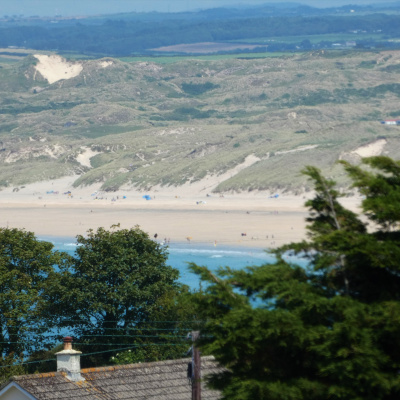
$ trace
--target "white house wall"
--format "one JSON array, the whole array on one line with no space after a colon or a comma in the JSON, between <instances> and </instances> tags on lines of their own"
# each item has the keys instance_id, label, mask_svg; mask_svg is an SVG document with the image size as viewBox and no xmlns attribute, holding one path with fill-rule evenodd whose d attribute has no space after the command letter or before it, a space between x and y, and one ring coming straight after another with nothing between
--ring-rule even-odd
<instances>
[{"instance_id":1,"label":"white house wall","mask_svg":"<svg viewBox=\"0 0 400 400\"><path fill-rule=\"evenodd\" d=\"M14 383L10 383L12 384L7 385L4 389L0 391L0 400L36 400L36 398L32 396L24 390Z\"/></svg>"}]
</instances>

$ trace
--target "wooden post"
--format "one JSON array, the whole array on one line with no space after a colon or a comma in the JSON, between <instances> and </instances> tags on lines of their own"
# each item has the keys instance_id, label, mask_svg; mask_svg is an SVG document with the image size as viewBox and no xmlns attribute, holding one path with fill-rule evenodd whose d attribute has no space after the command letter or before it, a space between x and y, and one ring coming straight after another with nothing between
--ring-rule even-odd
<instances>
[{"instance_id":1,"label":"wooden post","mask_svg":"<svg viewBox=\"0 0 400 400\"><path fill-rule=\"evenodd\" d=\"M192 350L192 362L193 366L192 370L193 372L192 387L192 400L201 400L201 361L199 349L195 347L194 343L199 337L199 331L192 331L192 339L193 343Z\"/></svg>"}]
</instances>

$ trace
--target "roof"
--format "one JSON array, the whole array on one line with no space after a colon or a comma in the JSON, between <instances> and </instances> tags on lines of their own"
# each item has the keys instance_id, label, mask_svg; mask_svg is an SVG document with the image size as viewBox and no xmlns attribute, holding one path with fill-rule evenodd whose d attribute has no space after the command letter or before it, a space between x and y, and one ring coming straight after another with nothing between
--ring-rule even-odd
<instances>
[{"instance_id":1,"label":"roof","mask_svg":"<svg viewBox=\"0 0 400 400\"><path fill-rule=\"evenodd\" d=\"M192 359L184 359L147 363L133 364L118 366L98 368L82 369L81 374L85 381L73 382L68 379L64 373L58 372L17 376L12 377L8 385L14 383L29 393L37 399L67 399L92 400L96 399L117 400L121 399L144 400L186 400L191 398L191 384L187 376L188 364ZM211 373L222 372L223 368L219 366L213 357L202 357L202 377ZM202 398L209 400L219 399L221 397L219 392L207 389L202 382Z\"/></svg>"}]
</instances>

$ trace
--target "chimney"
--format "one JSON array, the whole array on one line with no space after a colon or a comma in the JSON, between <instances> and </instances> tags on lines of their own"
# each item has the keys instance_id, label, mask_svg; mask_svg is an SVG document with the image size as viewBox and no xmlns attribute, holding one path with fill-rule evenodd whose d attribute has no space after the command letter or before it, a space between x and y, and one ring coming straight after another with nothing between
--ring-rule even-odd
<instances>
[{"instance_id":1,"label":"chimney","mask_svg":"<svg viewBox=\"0 0 400 400\"><path fill-rule=\"evenodd\" d=\"M68 379L74 382L81 381L85 379L81 377L80 370L80 358L81 352L72 349L72 337L67 336L63 338L64 346L64 350L56 353L57 359L57 372L65 372Z\"/></svg>"}]
</instances>

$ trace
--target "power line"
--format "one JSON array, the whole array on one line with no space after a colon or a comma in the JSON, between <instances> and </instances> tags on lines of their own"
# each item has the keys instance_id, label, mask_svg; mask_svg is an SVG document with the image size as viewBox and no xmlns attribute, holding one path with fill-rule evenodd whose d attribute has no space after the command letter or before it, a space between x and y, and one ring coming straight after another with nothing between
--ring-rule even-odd
<instances>
[{"instance_id":1,"label":"power line","mask_svg":"<svg viewBox=\"0 0 400 400\"><path fill-rule=\"evenodd\" d=\"M184 331L189 331L193 328L189 327L175 328L174 327L168 328L153 328L149 327L133 328L127 328L119 327L115 328L99 327L94 326L92 327L84 327L80 329L79 328L71 327L72 330L76 329L81 332L94 331L98 330L99 331L112 331L127 332L127 333L135 331L171 331L175 332ZM59 329L64 329L70 328L68 327L64 327Z\"/></svg>"},{"instance_id":2,"label":"power line","mask_svg":"<svg viewBox=\"0 0 400 400\"><path fill-rule=\"evenodd\" d=\"M152 343L148 344L139 344L132 346L120 349L115 349L102 351L89 353L82 354L81 357L84 356L94 355L97 354L101 354L109 352L114 352L128 350L133 349L136 347L140 347L153 346L151 345L158 346L181 346L181 344L172 344L174 343L168 344L159 344Z\"/></svg>"},{"instance_id":3,"label":"power line","mask_svg":"<svg viewBox=\"0 0 400 400\"><path fill-rule=\"evenodd\" d=\"M137 324L140 323L142 324L147 323L153 324L152 323L156 324L169 323L196 323L205 322L207 321L197 320L152 320L148 321L138 320L133 320L128 322ZM0 319L11 320L17 320L21 322L29 322L30 320L34 321L36 317L30 317L26 319L21 319L17 317L6 317L2 316ZM63 322L83 322L87 323L87 320L81 319L64 319L60 321ZM113 323L118 323L122 321L125 321L125 317L121 317L121 319L117 320L110 320L104 321L102 322Z\"/></svg>"},{"instance_id":4,"label":"power line","mask_svg":"<svg viewBox=\"0 0 400 400\"><path fill-rule=\"evenodd\" d=\"M94 331L98 329L100 332L96 335L95 336L99 335L104 336L101 332L102 331L112 331L127 332L127 335L129 332L140 331L173 331L175 332L184 331L186 332L191 330L191 328L190 327L184 328L153 328L149 327L135 328L123 328L121 327L117 328L95 327L88 327L90 328L82 329L82 331ZM50 335L53 336L60 336L60 334L53 334L55 335ZM62 327L64 328L59 328L62 329L67 329L67 327ZM76 328L71 328L74 329L78 329Z\"/></svg>"},{"instance_id":5,"label":"power line","mask_svg":"<svg viewBox=\"0 0 400 400\"><path fill-rule=\"evenodd\" d=\"M155 338L186 338L186 335L162 335L80 335L79 337L80 339L86 337L132 337L136 337Z\"/></svg>"},{"instance_id":6,"label":"power line","mask_svg":"<svg viewBox=\"0 0 400 400\"><path fill-rule=\"evenodd\" d=\"M30 361L21 362L14 364L2 366L0 366L0 368L16 367L17 366L26 364L30 364L42 362L52 361L56 361L56 359L45 359L47 360Z\"/></svg>"},{"instance_id":7,"label":"power line","mask_svg":"<svg viewBox=\"0 0 400 400\"><path fill-rule=\"evenodd\" d=\"M124 346L128 344L126 343L92 343L78 342L74 342L74 345L91 346L114 346L118 345L119 346ZM135 346L150 345L179 345L183 344L183 342L181 343L169 343L165 344L161 343L149 343L151 344L146 343L142 344L140 343L136 343ZM11 344L13 343L15 344L20 342L0 342L1 343L7 343Z\"/></svg>"},{"instance_id":8,"label":"power line","mask_svg":"<svg viewBox=\"0 0 400 400\"><path fill-rule=\"evenodd\" d=\"M80 335L74 336L80 339L89 338L122 338L120 339L129 338L147 338L170 339L186 339L187 335L161 335L163 334L157 335L111 335L96 334L92 335ZM59 341L64 335L52 335L41 338L37 341L28 340L12 341L0 341L0 344L18 344L24 346L31 344L36 346L38 342L41 343L53 344L55 341Z\"/></svg>"},{"instance_id":9,"label":"power line","mask_svg":"<svg viewBox=\"0 0 400 400\"><path fill-rule=\"evenodd\" d=\"M91 346L114 346L118 345L119 346L124 346L128 344L126 343L88 343L78 342L74 342L74 345ZM153 346L151 345L160 346L170 346L168 345L175 346L179 346L184 344L183 342L181 343L137 343L133 346Z\"/></svg>"},{"instance_id":10,"label":"power line","mask_svg":"<svg viewBox=\"0 0 400 400\"><path fill-rule=\"evenodd\" d=\"M188 328L153 328L149 327L135 328L121 328L123 327L117 328L111 328L103 327L105 328L100 327L99 330L103 330L114 331L112 330L120 331L124 331L128 332L133 331L188 331L190 330L189 326ZM87 329L88 330L91 328Z\"/></svg>"},{"instance_id":11,"label":"power line","mask_svg":"<svg viewBox=\"0 0 400 400\"><path fill-rule=\"evenodd\" d=\"M154 343L150 343L148 344L136 344L129 347L122 348L118 349L114 349L101 351L89 353L81 354L81 357L112 352L116 352L120 351L129 350L133 349L137 347L156 346L180 346L183 344L178 344L170 343L166 344ZM20 365L37 363L44 362L52 361L56 361L56 359L45 359L47 360L25 361L8 365L0 366L0 370L2 368L15 367Z\"/></svg>"}]
</instances>

